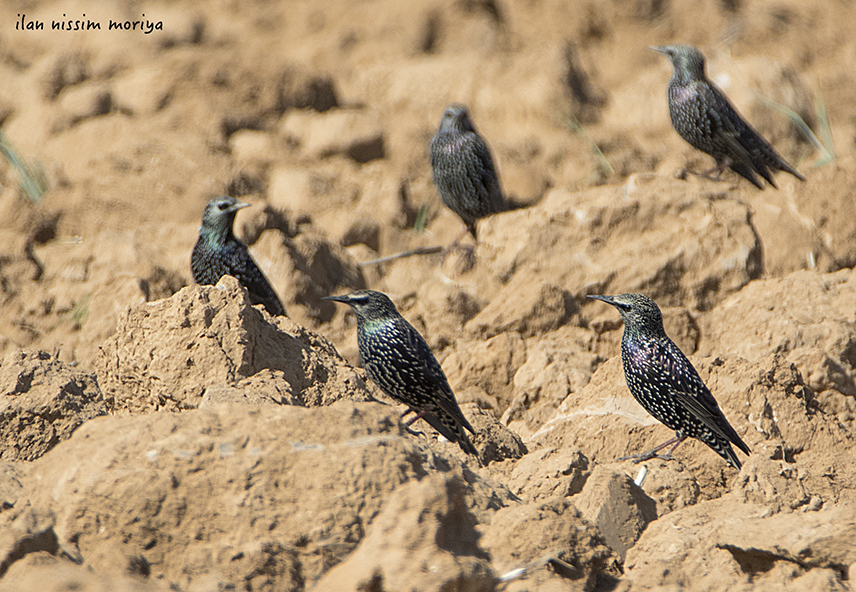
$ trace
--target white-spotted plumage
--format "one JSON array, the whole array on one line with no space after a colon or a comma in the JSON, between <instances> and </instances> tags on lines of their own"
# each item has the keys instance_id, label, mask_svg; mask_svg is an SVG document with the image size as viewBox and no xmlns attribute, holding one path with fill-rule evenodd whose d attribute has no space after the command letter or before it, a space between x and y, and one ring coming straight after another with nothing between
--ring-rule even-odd
<instances>
[{"instance_id":1,"label":"white-spotted plumage","mask_svg":"<svg viewBox=\"0 0 856 592\"><path fill-rule=\"evenodd\" d=\"M449 440L458 443L464 451L477 456L477 451L470 441L465 431L475 434L474 430L461 411L443 370L423 338L409 322L401 316L390 299L383 293L367 290L362 290L345 296L328 297L328 299L348 304L352 307L357 318L357 339L360 360L369 377L382 391L395 400L405 404Z\"/></svg>"},{"instance_id":2,"label":"white-spotted plumage","mask_svg":"<svg viewBox=\"0 0 856 592\"><path fill-rule=\"evenodd\" d=\"M689 437L698 439L714 450L732 466L740 470L741 464L731 446L732 443L748 455L749 449L726 419L713 396L689 360L665 333L659 308L649 297L639 294L623 294L616 296L589 296L612 305L620 312L625 325L621 346L623 366L628 387L632 395L652 416L675 432L678 444Z\"/></svg>"},{"instance_id":3,"label":"white-spotted plumage","mask_svg":"<svg viewBox=\"0 0 856 592\"><path fill-rule=\"evenodd\" d=\"M505 209L505 202L490 150L486 142L473 126L466 105L452 104L445 111L438 130L432 139L429 149L433 180L443 202L462 219L470 233L476 238L476 221Z\"/></svg>"},{"instance_id":4,"label":"white-spotted plumage","mask_svg":"<svg viewBox=\"0 0 856 592\"><path fill-rule=\"evenodd\" d=\"M686 45L672 45L650 48L669 58L673 66L673 73L668 86L668 101L671 120L674 128L683 139L699 150L713 156L720 171L727 166L760 189L764 188L759 176L772 186L777 187L772 173L778 170L785 171L805 182L804 177L777 153L771 144L748 123L743 118L721 90L708 79L705 72L705 59L702 53L694 47Z\"/></svg>"}]
</instances>

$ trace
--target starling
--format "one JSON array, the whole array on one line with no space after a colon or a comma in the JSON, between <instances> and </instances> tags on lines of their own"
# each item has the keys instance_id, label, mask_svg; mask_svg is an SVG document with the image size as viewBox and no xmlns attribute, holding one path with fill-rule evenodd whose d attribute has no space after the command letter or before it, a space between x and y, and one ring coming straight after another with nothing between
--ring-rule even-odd
<instances>
[{"instance_id":1,"label":"starling","mask_svg":"<svg viewBox=\"0 0 856 592\"><path fill-rule=\"evenodd\" d=\"M462 219L468 231L476 238L476 221L489 215L505 210L505 202L488 145L472 125L466 105L454 104L446 108L439 127L430 144L430 158L433 174L433 180L443 202Z\"/></svg>"},{"instance_id":2,"label":"starling","mask_svg":"<svg viewBox=\"0 0 856 592\"><path fill-rule=\"evenodd\" d=\"M388 396L408 406L409 410L417 413L416 419L423 418L436 430L450 441L457 442L465 452L478 456L477 451L466 434L465 429L474 434L474 430L462 413L442 369L425 341L413 326L401 316L388 296L377 291L361 290L348 295L326 297L326 299L351 305L357 319L357 335L359 358L369 377Z\"/></svg>"},{"instance_id":3,"label":"starling","mask_svg":"<svg viewBox=\"0 0 856 592\"><path fill-rule=\"evenodd\" d=\"M709 171L720 174L727 166L762 190L763 186L758 175L777 188L772 173L778 170L785 171L805 182L804 177L780 156L770 144L744 120L722 92L705 75L705 58L699 50L685 44L649 48L667 56L673 65L674 71L668 86L668 99L670 115L673 126L682 138L698 149L712 156L718 165Z\"/></svg>"},{"instance_id":4,"label":"starling","mask_svg":"<svg viewBox=\"0 0 856 592\"><path fill-rule=\"evenodd\" d=\"M621 350L626 382L632 395L648 413L675 432L675 438L638 457L631 457L637 462L655 457L658 451L670 445L674 445L663 458L670 459L673 452L687 437L696 438L711 448L726 460L728 464L739 470L742 466L730 444L731 442L748 455L749 449L725 418L716 401L687 358L665 333L660 310L653 300L641 294L624 294L616 296L588 296L607 303L617 308L624 322Z\"/></svg>"},{"instance_id":5,"label":"starling","mask_svg":"<svg viewBox=\"0 0 856 592\"><path fill-rule=\"evenodd\" d=\"M240 209L250 205L224 195L210 201L204 211L198 239L193 250L191 260L191 270L195 282L202 285L215 285L224 274L234 276L248 291L250 300L253 305L262 304L271 316L285 315L284 308L270 284L256 264L244 244L235 238L232 228L236 213Z\"/></svg>"}]
</instances>

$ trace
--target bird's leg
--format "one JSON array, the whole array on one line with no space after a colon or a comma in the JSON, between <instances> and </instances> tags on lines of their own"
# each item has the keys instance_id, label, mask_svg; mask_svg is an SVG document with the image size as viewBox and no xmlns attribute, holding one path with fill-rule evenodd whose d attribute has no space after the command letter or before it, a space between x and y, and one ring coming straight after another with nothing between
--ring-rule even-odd
<instances>
[{"instance_id":1,"label":"bird's leg","mask_svg":"<svg viewBox=\"0 0 856 592\"><path fill-rule=\"evenodd\" d=\"M425 413L424 411L420 411L412 418L405 422L405 427L408 427L423 417ZM401 417L402 419L411 412L415 412L411 409L409 409L404 413L403 413Z\"/></svg>"},{"instance_id":2,"label":"bird's leg","mask_svg":"<svg viewBox=\"0 0 856 592\"><path fill-rule=\"evenodd\" d=\"M467 234L467 233L471 232L469 227L467 227L446 247L442 250L442 256L445 258L451 252L460 248L467 248L465 247L459 247L460 243Z\"/></svg>"},{"instance_id":3,"label":"bird's leg","mask_svg":"<svg viewBox=\"0 0 856 592\"><path fill-rule=\"evenodd\" d=\"M458 273L465 273L470 270L475 266L476 258L475 252L476 250L476 245L465 246L459 247L463 252L461 257L458 262L457 269Z\"/></svg>"},{"instance_id":4,"label":"bird's leg","mask_svg":"<svg viewBox=\"0 0 856 592\"><path fill-rule=\"evenodd\" d=\"M409 427L414 423L423 417L425 413L424 411L416 412L412 409L408 407L408 408L401 416L402 421L409 413L415 413L415 416L404 422L404 429L408 432L414 435L424 435L423 433L417 430Z\"/></svg>"},{"instance_id":5,"label":"bird's leg","mask_svg":"<svg viewBox=\"0 0 856 592\"><path fill-rule=\"evenodd\" d=\"M674 460L673 453L677 448L688 436L675 436L675 437L657 446L651 450L642 454L619 458L619 460L631 460L634 464L655 458L659 458L663 460ZM666 454L662 455L657 454L659 451L671 445L672 446Z\"/></svg>"},{"instance_id":6,"label":"bird's leg","mask_svg":"<svg viewBox=\"0 0 856 592\"><path fill-rule=\"evenodd\" d=\"M661 455L660 458L670 460L674 460L673 454L676 449L686 440L687 436L682 436L676 437L669 441L675 441L674 445L670 448L666 455Z\"/></svg>"},{"instance_id":7,"label":"bird's leg","mask_svg":"<svg viewBox=\"0 0 856 592\"><path fill-rule=\"evenodd\" d=\"M472 234L477 243L476 235L474 225L469 225L456 238L456 239L445 248L442 253L442 257L444 258L453 251L457 250L462 251L462 255L458 262L457 269L459 273L464 273L474 267L475 263L475 245L461 245L460 243L467 234Z\"/></svg>"}]
</instances>

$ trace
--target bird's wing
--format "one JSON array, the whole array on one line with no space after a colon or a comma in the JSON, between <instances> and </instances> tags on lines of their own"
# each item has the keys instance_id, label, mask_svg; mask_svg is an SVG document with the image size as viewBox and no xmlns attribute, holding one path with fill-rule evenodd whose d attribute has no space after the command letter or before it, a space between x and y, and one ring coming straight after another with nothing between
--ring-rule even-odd
<instances>
[{"instance_id":1,"label":"bird's wing","mask_svg":"<svg viewBox=\"0 0 856 592\"><path fill-rule=\"evenodd\" d=\"M749 454L750 450L727 420L719 409L714 413L698 399L690 393L683 391L676 391L674 394L679 403L687 409L715 434L726 441L730 441L745 453Z\"/></svg>"},{"instance_id":2,"label":"bird's wing","mask_svg":"<svg viewBox=\"0 0 856 592\"><path fill-rule=\"evenodd\" d=\"M745 124L741 126L742 121L741 117L722 93L714 87L705 85L700 92L705 93L703 104L707 106L707 115L716 131L716 136L725 146L733 165L752 171L756 171L755 159L746 144L744 128Z\"/></svg>"},{"instance_id":3,"label":"bird's wing","mask_svg":"<svg viewBox=\"0 0 856 592\"><path fill-rule=\"evenodd\" d=\"M473 161L466 169L479 171L478 179L473 179L481 195L488 198L493 213L502 211L504 202L498 176L489 147L483 138L476 131L463 134L462 141L470 146L460 152L469 156Z\"/></svg>"},{"instance_id":4,"label":"bird's wing","mask_svg":"<svg viewBox=\"0 0 856 592\"><path fill-rule=\"evenodd\" d=\"M231 250L230 261L231 275L237 277L249 292L251 303L262 303L271 315L284 315L284 307L266 278L258 267L245 247L241 248L237 246Z\"/></svg>"},{"instance_id":5,"label":"bird's wing","mask_svg":"<svg viewBox=\"0 0 856 592\"><path fill-rule=\"evenodd\" d=\"M702 422L705 426L723 439L730 440L723 429L719 426L717 421L722 415L720 410L712 411L691 393L686 391L679 390L675 390L674 395L678 402L688 410L691 414Z\"/></svg>"},{"instance_id":6,"label":"bird's wing","mask_svg":"<svg viewBox=\"0 0 856 592\"><path fill-rule=\"evenodd\" d=\"M770 144L755 130L750 126L720 90L712 86L707 86L705 92L709 93L708 104L710 108L712 117L716 117L722 133L722 137L736 164L742 163L744 171L747 167L764 178L767 182L776 187L770 168L770 159L780 160ZM746 174L734 167L739 173L748 178Z\"/></svg>"},{"instance_id":7,"label":"bird's wing","mask_svg":"<svg viewBox=\"0 0 856 592\"><path fill-rule=\"evenodd\" d=\"M738 142L748 154L756 171L775 187L772 176L772 170L785 170L799 176L781 157L770 143L756 130L729 104L730 109L734 114L733 120Z\"/></svg>"},{"instance_id":8,"label":"bird's wing","mask_svg":"<svg viewBox=\"0 0 856 592\"><path fill-rule=\"evenodd\" d=\"M425 341L412 325L402 318L401 320L406 326L409 345L412 351L416 352L416 358L420 363L422 372L427 376L434 387L434 399L442 410L461 424L469 431L475 435L474 430L462 413L444 372Z\"/></svg>"},{"instance_id":9,"label":"bird's wing","mask_svg":"<svg viewBox=\"0 0 856 592\"><path fill-rule=\"evenodd\" d=\"M688 359L674 343L670 342L661 354L674 369L681 367L682 371L673 371L672 375L677 384L672 393L676 401L716 435L735 444L746 452L747 448L725 417L712 394Z\"/></svg>"}]
</instances>

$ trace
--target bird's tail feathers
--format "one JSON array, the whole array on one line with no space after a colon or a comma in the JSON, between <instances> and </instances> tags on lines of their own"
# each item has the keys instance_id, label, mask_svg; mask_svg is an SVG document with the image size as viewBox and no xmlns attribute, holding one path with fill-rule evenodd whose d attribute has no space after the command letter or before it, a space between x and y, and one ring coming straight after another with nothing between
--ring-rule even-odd
<instances>
[{"instance_id":1,"label":"bird's tail feathers","mask_svg":"<svg viewBox=\"0 0 856 592\"><path fill-rule=\"evenodd\" d=\"M704 439L702 441L723 458L727 461L727 463L739 471L743 465L741 463L729 442L715 435L712 440Z\"/></svg>"},{"instance_id":2,"label":"bird's tail feathers","mask_svg":"<svg viewBox=\"0 0 856 592\"><path fill-rule=\"evenodd\" d=\"M451 442L456 442L467 453L478 457L478 451L469 439L463 426L459 424L448 425L432 413L425 413L422 418L438 432Z\"/></svg>"}]
</instances>

